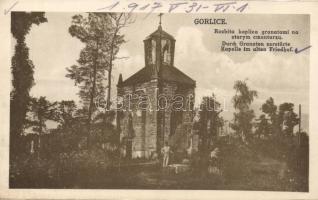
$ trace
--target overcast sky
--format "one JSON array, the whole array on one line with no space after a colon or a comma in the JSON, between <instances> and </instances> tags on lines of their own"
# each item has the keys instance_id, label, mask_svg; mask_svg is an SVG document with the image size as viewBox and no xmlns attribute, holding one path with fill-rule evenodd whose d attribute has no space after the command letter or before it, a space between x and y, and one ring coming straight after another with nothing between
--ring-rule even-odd
<instances>
[{"instance_id":1,"label":"overcast sky","mask_svg":"<svg viewBox=\"0 0 318 200\"><path fill-rule=\"evenodd\" d=\"M234 94L233 86L234 81L248 79L248 85L259 92L259 96L252 105L258 114L260 106L269 96L273 97L276 103L291 102L297 105L302 103L304 113L308 113L309 93L309 50L296 54L292 53L284 54L274 54L269 52L259 53L251 53L237 52L225 54L219 51L221 41L228 39L229 35L219 35L213 34L213 28L220 28L267 30L287 29L300 31L299 35L291 35L284 38L295 47L302 48L309 45L309 17L304 15L211 15L164 14L162 21L163 29L176 38L175 66L195 80L197 84L196 93L196 104L203 95L210 95L213 91L221 103L225 100L226 111L222 115L227 119L231 120L233 111L231 99ZM71 18L75 13L45 13L49 22L33 27L27 38L27 44L30 49L30 56L35 66L35 84L30 93L35 96L45 96L50 100L79 100L77 94L78 90L73 81L65 77L66 73L66 68L76 63L83 45L79 40L70 36L68 29L71 23ZM119 56L125 56L130 57L116 62L114 68L113 89L117 82L119 73L123 73L123 79L127 78L144 66L144 55L143 40L151 33L157 29L159 20L156 14L146 17L142 14L134 15L136 19L135 23L130 25L122 31L127 41L120 49ZM193 20L197 18L205 18L210 17L218 18L223 17L227 20L227 25L194 25Z\"/></svg>"}]
</instances>

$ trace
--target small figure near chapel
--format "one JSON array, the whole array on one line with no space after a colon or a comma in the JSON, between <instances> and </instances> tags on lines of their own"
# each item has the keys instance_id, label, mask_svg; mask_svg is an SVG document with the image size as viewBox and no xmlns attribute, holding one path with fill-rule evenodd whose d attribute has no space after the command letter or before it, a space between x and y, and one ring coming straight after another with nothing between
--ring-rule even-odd
<instances>
[{"instance_id":1,"label":"small figure near chapel","mask_svg":"<svg viewBox=\"0 0 318 200\"><path fill-rule=\"evenodd\" d=\"M163 167L167 167L169 163L169 158L170 154L172 151L170 150L170 146L169 146L167 141L166 141L164 146L161 150L161 152L163 156Z\"/></svg>"},{"instance_id":2,"label":"small figure near chapel","mask_svg":"<svg viewBox=\"0 0 318 200\"><path fill-rule=\"evenodd\" d=\"M220 171L219 154L220 152L218 147L217 147L212 151L210 153L209 159L209 163L208 170L209 174L213 174L220 175L222 174L221 169Z\"/></svg>"}]
</instances>

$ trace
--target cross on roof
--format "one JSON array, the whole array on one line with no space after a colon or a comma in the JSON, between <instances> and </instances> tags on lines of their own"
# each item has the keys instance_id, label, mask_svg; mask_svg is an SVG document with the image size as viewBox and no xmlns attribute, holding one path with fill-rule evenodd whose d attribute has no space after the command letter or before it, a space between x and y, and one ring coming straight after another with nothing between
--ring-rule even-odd
<instances>
[{"instance_id":1,"label":"cross on roof","mask_svg":"<svg viewBox=\"0 0 318 200\"><path fill-rule=\"evenodd\" d=\"M158 15L160 20L159 23L159 25L161 25L161 21L163 14L164 13L161 13Z\"/></svg>"}]
</instances>

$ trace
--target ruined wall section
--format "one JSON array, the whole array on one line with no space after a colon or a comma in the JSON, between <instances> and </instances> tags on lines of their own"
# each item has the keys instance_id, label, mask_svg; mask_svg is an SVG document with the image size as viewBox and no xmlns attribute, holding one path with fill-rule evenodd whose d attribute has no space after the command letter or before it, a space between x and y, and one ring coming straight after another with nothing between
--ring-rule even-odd
<instances>
[{"instance_id":1,"label":"ruined wall section","mask_svg":"<svg viewBox=\"0 0 318 200\"><path fill-rule=\"evenodd\" d=\"M156 103L157 91L158 85L156 79L151 81L131 86L118 87L118 96L122 97L123 101L123 109L121 118L118 120L120 124L119 126L121 131L120 136L122 140L125 137L129 136L131 131L129 127L129 115L131 115L133 132L132 143L132 158L142 157L151 158L156 153L157 133L157 117L156 113L157 107Z\"/></svg>"},{"instance_id":2,"label":"ruined wall section","mask_svg":"<svg viewBox=\"0 0 318 200\"><path fill-rule=\"evenodd\" d=\"M190 139L192 132L193 107L194 105L194 87L187 86L172 82L166 82L162 84L162 91L161 96L166 96L167 102L168 104L165 110L164 117L165 117L164 130L164 141L168 141L169 145L170 145L177 151L185 151L189 147L190 143ZM179 112L176 110L180 110Z\"/></svg>"}]
</instances>

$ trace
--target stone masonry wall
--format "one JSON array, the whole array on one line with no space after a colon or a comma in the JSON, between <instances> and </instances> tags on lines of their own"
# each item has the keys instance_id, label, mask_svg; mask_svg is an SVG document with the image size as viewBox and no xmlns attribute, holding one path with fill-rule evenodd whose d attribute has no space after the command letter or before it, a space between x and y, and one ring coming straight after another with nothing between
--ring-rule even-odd
<instances>
[{"instance_id":1,"label":"stone masonry wall","mask_svg":"<svg viewBox=\"0 0 318 200\"><path fill-rule=\"evenodd\" d=\"M129 126L128 128L129 115L132 115L133 138L132 143L132 158L143 157L149 158L156 153L157 131L157 117L156 112L157 108L156 101L157 84L156 80L152 81L141 84L134 86L126 86L118 89L118 96L124 97L123 99L124 109L122 117L119 121L121 130L120 137L122 138L129 135ZM137 100L144 96L148 98L146 101L143 101L143 105L140 105L140 101ZM137 109L142 106L142 109Z\"/></svg>"},{"instance_id":2,"label":"stone masonry wall","mask_svg":"<svg viewBox=\"0 0 318 200\"><path fill-rule=\"evenodd\" d=\"M176 151L185 151L190 146L193 113L190 107L188 95L193 95L194 99L194 88L187 87L170 82L161 84L162 89L158 90L158 83L156 79L151 81L133 86L118 87L118 96L125 97L123 98L124 110L121 119L119 120L119 124L121 131L120 135L121 139L128 136L130 131L129 126L129 114L132 122L133 133L132 144L132 157L135 158L140 157L151 158L157 154L157 148L160 149L166 140ZM184 98L184 110L181 115L183 115L174 133L172 133L171 124L174 123L172 115L172 104L176 95L182 95ZM159 98L165 98L167 104L161 117L165 119L158 119L158 112L157 97L160 90ZM147 98L142 101L137 99L143 96ZM162 137L158 137L158 130L162 133ZM144 109L137 109L141 107Z\"/></svg>"},{"instance_id":3,"label":"stone masonry wall","mask_svg":"<svg viewBox=\"0 0 318 200\"><path fill-rule=\"evenodd\" d=\"M190 102L188 98L191 94L194 98L194 88L188 87L174 83L164 83L162 93L167 97L168 102L168 106L165 110L165 126L164 141L168 141L169 145L173 147L177 151L185 151L189 147L191 134L192 124L193 113L189 105ZM183 107L181 115L182 115L181 120L182 121L174 125L177 126L174 134L171 129L171 125L174 121L172 114L173 110L172 105L176 100L180 101L180 97L176 98L178 96L183 96Z\"/></svg>"}]
</instances>

